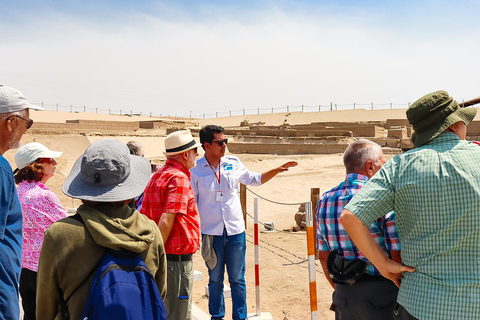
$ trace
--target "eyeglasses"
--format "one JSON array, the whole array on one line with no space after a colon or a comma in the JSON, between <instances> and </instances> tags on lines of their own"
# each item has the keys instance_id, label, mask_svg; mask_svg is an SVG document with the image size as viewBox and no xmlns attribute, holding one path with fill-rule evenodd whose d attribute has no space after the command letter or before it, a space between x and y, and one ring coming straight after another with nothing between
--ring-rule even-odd
<instances>
[{"instance_id":1,"label":"eyeglasses","mask_svg":"<svg viewBox=\"0 0 480 320\"><path fill-rule=\"evenodd\" d=\"M220 146L218 147L222 147L223 145L228 143L228 138L224 138L226 139L214 140L212 140L212 144L215 143L216 143Z\"/></svg>"},{"instance_id":2,"label":"eyeglasses","mask_svg":"<svg viewBox=\"0 0 480 320\"><path fill-rule=\"evenodd\" d=\"M44 163L48 163L53 164L57 162L52 158L40 158L36 160L38 161L36 162Z\"/></svg>"},{"instance_id":3,"label":"eyeglasses","mask_svg":"<svg viewBox=\"0 0 480 320\"><path fill-rule=\"evenodd\" d=\"M9 117L5 120L8 120L15 117L18 118L22 119L22 120L26 121L27 124L26 125L27 130L31 128L34 122L32 119L26 119L20 116L17 115L13 115Z\"/></svg>"}]
</instances>

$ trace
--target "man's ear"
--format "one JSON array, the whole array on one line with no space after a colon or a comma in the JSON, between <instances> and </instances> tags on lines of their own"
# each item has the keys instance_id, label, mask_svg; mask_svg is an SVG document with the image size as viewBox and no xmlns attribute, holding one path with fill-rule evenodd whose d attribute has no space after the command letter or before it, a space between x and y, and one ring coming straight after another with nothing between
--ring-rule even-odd
<instances>
[{"instance_id":1,"label":"man's ear","mask_svg":"<svg viewBox=\"0 0 480 320\"><path fill-rule=\"evenodd\" d=\"M374 168L374 162L371 160L367 160L365 163L365 168L364 166L365 172L366 172L368 177L369 177L373 176Z\"/></svg>"},{"instance_id":2,"label":"man's ear","mask_svg":"<svg viewBox=\"0 0 480 320\"><path fill-rule=\"evenodd\" d=\"M14 130L13 127L12 120L15 118L11 118L6 120L5 120L3 125L5 125L8 131L8 132L12 132Z\"/></svg>"}]
</instances>

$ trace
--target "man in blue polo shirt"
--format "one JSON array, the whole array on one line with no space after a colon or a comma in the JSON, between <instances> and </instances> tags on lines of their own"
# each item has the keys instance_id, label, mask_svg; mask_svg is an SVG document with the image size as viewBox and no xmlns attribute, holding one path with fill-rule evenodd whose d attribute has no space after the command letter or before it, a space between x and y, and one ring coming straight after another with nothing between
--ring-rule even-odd
<instances>
[{"instance_id":1,"label":"man in blue polo shirt","mask_svg":"<svg viewBox=\"0 0 480 320\"><path fill-rule=\"evenodd\" d=\"M3 156L7 150L19 147L21 137L31 126L34 122L29 117L29 109L43 110L43 108L31 105L19 91L11 87L0 85L0 203L0 319L19 320L19 295L18 286L21 269L22 241L22 211L18 198L11 166Z\"/></svg>"}]
</instances>

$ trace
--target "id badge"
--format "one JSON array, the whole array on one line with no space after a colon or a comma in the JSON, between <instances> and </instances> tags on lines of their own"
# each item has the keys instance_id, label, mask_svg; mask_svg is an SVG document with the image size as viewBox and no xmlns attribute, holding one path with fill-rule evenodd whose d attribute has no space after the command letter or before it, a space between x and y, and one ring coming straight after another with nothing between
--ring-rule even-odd
<instances>
[{"instance_id":1,"label":"id badge","mask_svg":"<svg viewBox=\"0 0 480 320\"><path fill-rule=\"evenodd\" d=\"M219 202L223 202L224 196L224 195L223 191L217 191L216 194L216 201Z\"/></svg>"}]
</instances>

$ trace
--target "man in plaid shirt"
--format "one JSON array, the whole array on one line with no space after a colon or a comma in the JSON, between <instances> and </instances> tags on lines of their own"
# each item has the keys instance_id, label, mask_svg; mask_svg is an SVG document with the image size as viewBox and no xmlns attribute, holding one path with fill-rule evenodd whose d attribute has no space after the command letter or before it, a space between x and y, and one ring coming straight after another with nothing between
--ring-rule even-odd
<instances>
[{"instance_id":1,"label":"man in plaid shirt","mask_svg":"<svg viewBox=\"0 0 480 320\"><path fill-rule=\"evenodd\" d=\"M190 181L190 169L195 166L198 145L188 131L183 130L171 133L166 137L165 142L167 160L164 166L152 176L145 190L141 212L157 223L162 235L167 256L167 295L165 301L168 320L180 320L191 319L191 311L193 280L193 268L192 255L199 248L200 232L199 218Z\"/></svg>"},{"instance_id":2,"label":"man in plaid shirt","mask_svg":"<svg viewBox=\"0 0 480 320\"><path fill-rule=\"evenodd\" d=\"M426 95L412 104L407 111L407 117L415 132L412 138L415 148L405 153L396 156L382 167L379 171L359 192L346 207L341 215L341 222L354 242L383 275L399 285L398 303L394 311L395 319L409 320L478 319L480 312L480 167L478 163L480 156L480 146L466 140L467 126L475 117L477 110L473 108L463 108L444 91L438 91ZM385 257L365 227L378 218L379 213L394 208L402 247L402 261L407 265L401 265Z\"/></svg>"},{"instance_id":3,"label":"man in plaid shirt","mask_svg":"<svg viewBox=\"0 0 480 320\"><path fill-rule=\"evenodd\" d=\"M349 145L344 154L344 163L347 173L345 180L336 187L323 194L317 206L316 219L317 245L319 256L325 276L335 290L333 300L336 307L336 318L344 320L353 319L362 319L377 320L393 319L393 311L397 297L398 289L392 282L380 275L379 271L368 261L351 240L339 221L340 215L344 207L353 197L381 167L385 162L382 150L378 144L366 139L359 139ZM400 245L393 211L374 221L370 226L370 233L382 249L385 254L400 262ZM358 259L366 262L366 270L364 275L353 284L341 283L332 281L327 270L327 259L329 255L338 255L349 261ZM334 250L338 253L330 253Z\"/></svg>"}]
</instances>

